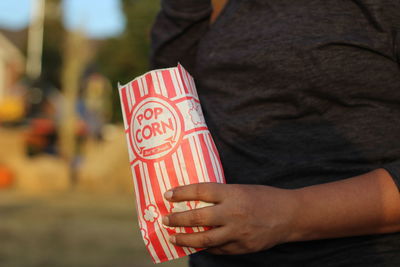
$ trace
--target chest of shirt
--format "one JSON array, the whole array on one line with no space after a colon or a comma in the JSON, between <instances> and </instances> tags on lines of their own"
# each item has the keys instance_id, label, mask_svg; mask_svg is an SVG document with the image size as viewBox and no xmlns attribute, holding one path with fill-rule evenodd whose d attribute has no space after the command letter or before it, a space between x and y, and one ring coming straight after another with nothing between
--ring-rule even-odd
<instances>
[{"instance_id":1,"label":"chest of shirt","mask_svg":"<svg viewBox=\"0 0 400 267\"><path fill-rule=\"evenodd\" d=\"M400 87L399 66L396 60L395 42L392 27L392 17L387 15L389 6L383 6L382 1L329 1L323 0L307 1L303 0L293 1L286 0L278 1L252 1L232 0L220 17L200 43L198 55L198 76L201 83L200 90L208 91L211 96L215 93L224 95L225 101L258 97L268 102L286 98L285 104L300 105L307 105L306 99L323 106L326 99L335 101L345 105L352 105L360 99L389 102L400 98ZM248 93L243 97L243 90Z\"/></svg>"}]
</instances>

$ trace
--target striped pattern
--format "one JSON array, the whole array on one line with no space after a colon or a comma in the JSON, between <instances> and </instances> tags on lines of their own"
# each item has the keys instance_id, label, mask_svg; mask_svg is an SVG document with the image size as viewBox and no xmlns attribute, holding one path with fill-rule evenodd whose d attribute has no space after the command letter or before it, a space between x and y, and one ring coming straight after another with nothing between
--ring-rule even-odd
<instances>
[{"instance_id":1,"label":"striped pattern","mask_svg":"<svg viewBox=\"0 0 400 267\"><path fill-rule=\"evenodd\" d=\"M166 227L161 222L161 217L178 209L193 209L202 204L197 201L175 204L170 203L164 200L163 195L166 191L177 186L206 182L212 182L225 183L223 170L216 147L213 141L212 137L205 124L198 125L191 122L189 114L189 106L199 102L193 78L182 66L172 68L152 71L135 79L127 84L119 87L125 129L136 197L139 225L146 247L152 258L153 262L158 263L182 257L198 251L199 249L175 246L168 241L169 235L177 233L192 233L207 230L203 227ZM183 137L175 150L163 157L156 160L141 160L134 152L132 148L131 125L133 109L148 97L163 97L174 103L184 119Z\"/></svg>"}]
</instances>

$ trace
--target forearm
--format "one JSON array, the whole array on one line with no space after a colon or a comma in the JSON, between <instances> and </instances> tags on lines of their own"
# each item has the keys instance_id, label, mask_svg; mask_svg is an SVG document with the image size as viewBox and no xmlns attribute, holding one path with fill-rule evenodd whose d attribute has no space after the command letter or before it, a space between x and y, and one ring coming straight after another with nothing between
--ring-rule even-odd
<instances>
[{"instance_id":1,"label":"forearm","mask_svg":"<svg viewBox=\"0 0 400 267\"><path fill-rule=\"evenodd\" d=\"M389 173L382 169L379 169L363 175L335 182L307 187L293 191L296 207L291 225L292 227L288 241L300 241L361 235L395 232L400 231L400 193Z\"/></svg>"},{"instance_id":2,"label":"forearm","mask_svg":"<svg viewBox=\"0 0 400 267\"><path fill-rule=\"evenodd\" d=\"M178 234L171 237L171 242L180 246L200 248L208 248L209 252L219 254L239 254L256 252L268 249L278 244L291 242L393 232L400 231L400 193L389 173L380 169L360 176L326 184L317 185L294 190L282 189L274 187L257 185L244 185L209 183L195 184L175 188L164 194L167 200L173 202L199 200L215 204L214 206L170 214L162 219L165 225L177 227L212 226L219 226L207 231L188 234Z\"/></svg>"},{"instance_id":3,"label":"forearm","mask_svg":"<svg viewBox=\"0 0 400 267\"><path fill-rule=\"evenodd\" d=\"M197 50L197 45L200 39L208 29L210 16L212 11L211 0L162 0L162 8L154 24L152 31L152 54L151 58L152 68L170 67L175 65L180 62L191 72L193 71L194 63Z\"/></svg>"}]
</instances>

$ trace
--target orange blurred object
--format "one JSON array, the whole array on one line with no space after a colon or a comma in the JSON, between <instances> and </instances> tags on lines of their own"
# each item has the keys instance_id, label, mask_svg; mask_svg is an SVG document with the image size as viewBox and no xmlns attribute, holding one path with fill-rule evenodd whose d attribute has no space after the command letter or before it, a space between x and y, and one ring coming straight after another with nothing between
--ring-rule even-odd
<instances>
[{"instance_id":1,"label":"orange blurred object","mask_svg":"<svg viewBox=\"0 0 400 267\"><path fill-rule=\"evenodd\" d=\"M4 188L8 188L11 187L14 181L14 176L12 172L9 168L0 165L0 189Z\"/></svg>"},{"instance_id":2,"label":"orange blurred object","mask_svg":"<svg viewBox=\"0 0 400 267\"><path fill-rule=\"evenodd\" d=\"M13 122L21 120L25 114L24 102L21 98L13 97L6 97L1 100L0 101L0 122Z\"/></svg>"}]
</instances>

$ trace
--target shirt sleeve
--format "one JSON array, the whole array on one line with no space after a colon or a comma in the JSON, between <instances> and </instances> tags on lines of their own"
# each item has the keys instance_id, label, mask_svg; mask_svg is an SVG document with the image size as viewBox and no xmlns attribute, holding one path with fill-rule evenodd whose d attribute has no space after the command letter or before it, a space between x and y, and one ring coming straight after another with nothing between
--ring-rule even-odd
<instances>
[{"instance_id":1,"label":"shirt sleeve","mask_svg":"<svg viewBox=\"0 0 400 267\"><path fill-rule=\"evenodd\" d=\"M400 66L400 11L399 13L400 7L400 1L396 0L388 0L384 2L384 6L390 20L391 29L389 30L392 32L393 36L394 52L395 52L397 61Z\"/></svg>"},{"instance_id":2,"label":"shirt sleeve","mask_svg":"<svg viewBox=\"0 0 400 267\"><path fill-rule=\"evenodd\" d=\"M395 47L397 55L397 61L400 66L400 24L399 27L397 30L396 35L396 39L397 39L395 43Z\"/></svg>"},{"instance_id":3,"label":"shirt sleeve","mask_svg":"<svg viewBox=\"0 0 400 267\"><path fill-rule=\"evenodd\" d=\"M189 72L193 71L197 50L198 44L201 38L208 30L210 17L212 12L211 0L162 0L161 5L161 10L157 17L152 29L151 36L152 41L151 64L151 68L162 68L176 66L179 61Z\"/></svg>"},{"instance_id":4,"label":"shirt sleeve","mask_svg":"<svg viewBox=\"0 0 400 267\"><path fill-rule=\"evenodd\" d=\"M393 178L400 192L400 160L387 164L382 167L389 172Z\"/></svg>"},{"instance_id":5,"label":"shirt sleeve","mask_svg":"<svg viewBox=\"0 0 400 267\"><path fill-rule=\"evenodd\" d=\"M394 51L395 52L397 61L400 67L400 16L399 9L400 11L400 1L389 0L384 2L386 10L389 15L392 27L391 32L393 33L393 37ZM396 160L383 166L387 171L391 174L400 192L400 159ZM398 72L400 76L400 68Z\"/></svg>"}]
</instances>

